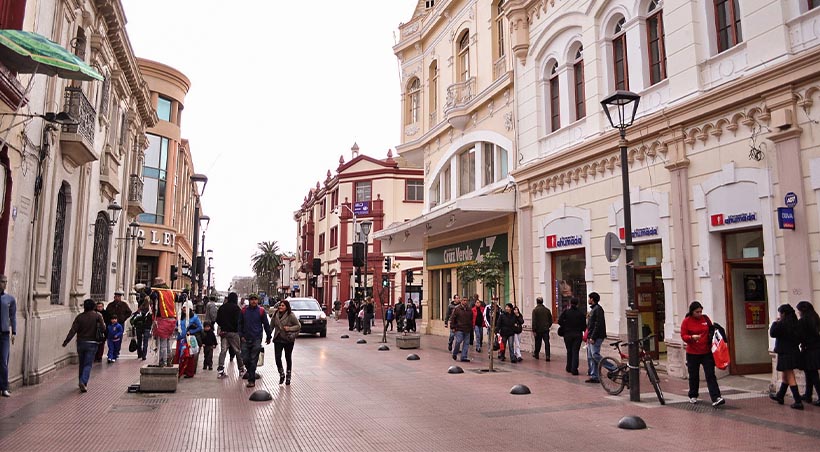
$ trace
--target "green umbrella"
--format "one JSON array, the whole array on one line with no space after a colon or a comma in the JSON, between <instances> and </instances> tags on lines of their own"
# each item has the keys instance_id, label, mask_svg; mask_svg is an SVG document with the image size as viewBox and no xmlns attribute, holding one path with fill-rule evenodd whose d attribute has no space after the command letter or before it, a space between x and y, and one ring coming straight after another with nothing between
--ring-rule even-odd
<instances>
[{"instance_id":1,"label":"green umbrella","mask_svg":"<svg viewBox=\"0 0 820 452\"><path fill-rule=\"evenodd\" d=\"M100 74L81 59L58 44L37 33L25 31L2 29L0 33L0 58L7 67L19 73L38 73L68 79L89 81L94 79L104 80Z\"/></svg>"}]
</instances>

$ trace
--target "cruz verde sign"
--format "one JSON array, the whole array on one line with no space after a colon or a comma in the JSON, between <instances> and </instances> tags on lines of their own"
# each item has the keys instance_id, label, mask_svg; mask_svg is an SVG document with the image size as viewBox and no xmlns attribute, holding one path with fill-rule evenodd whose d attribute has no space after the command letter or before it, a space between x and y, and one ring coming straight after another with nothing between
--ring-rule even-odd
<instances>
[{"instance_id":1,"label":"cruz verde sign","mask_svg":"<svg viewBox=\"0 0 820 452\"><path fill-rule=\"evenodd\" d=\"M499 234L469 241L457 243L428 250L427 257L426 266L430 268L440 268L453 267L480 260L481 256L486 253L491 251L497 253L505 263L507 260L507 234Z\"/></svg>"}]
</instances>

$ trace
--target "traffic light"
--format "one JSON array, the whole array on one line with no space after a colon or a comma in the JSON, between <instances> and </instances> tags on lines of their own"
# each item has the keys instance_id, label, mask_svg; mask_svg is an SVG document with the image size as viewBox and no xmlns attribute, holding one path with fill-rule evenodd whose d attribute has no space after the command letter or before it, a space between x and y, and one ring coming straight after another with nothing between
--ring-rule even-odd
<instances>
[{"instance_id":1,"label":"traffic light","mask_svg":"<svg viewBox=\"0 0 820 452\"><path fill-rule=\"evenodd\" d=\"M385 257L384 264L384 268L385 272L390 272L391 268L391 257Z\"/></svg>"},{"instance_id":2,"label":"traffic light","mask_svg":"<svg viewBox=\"0 0 820 452\"><path fill-rule=\"evenodd\" d=\"M382 275L382 286L385 287L389 287L390 282L389 281L389 276L387 275Z\"/></svg>"},{"instance_id":3,"label":"traffic light","mask_svg":"<svg viewBox=\"0 0 820 452\"><path fill-rule=\"evenodd\" d=\"M365 251L363 242L355 242L352 244L353 258L353 263L354 267L363 267L365 263L364 262L364 251Z\"/></svg>"},{"instance_id":4,"label":"traffic light","mask_svg":"<svg viewBox=\"0 0 820 452\"><path fill-rule=\"evenodd\" d=\"M361 272L360 268L357 267L355 270L355 282L356 284L360 284L362 281L361 276Z\"/></svg>"},{"instance_id":5,"label":"traffic light","mask_svg":"<svg viewBox=\"0 0 820 452\"><path fill-rule=\"evenodd\" d=\"M178 279L178 267L175 265L171 265L170 268L170 281L174 281Z\"/></svg>"},{"instance_id":6,"label":"traffic light","mask_svg":"<svg viewBox=\"0 0 820 452\"><path fill-rule=\"evenodd\" d=\"M321 273L321 263L322 265L321 259L317 258L314 258L312 264L312 272L315 276Z\"/></svg>"},{"instance_id":7,"label":"traffic light","mask_svg":"<svg viewBox=\"0 0 820 452\"><path fill-rule=\"evenodd\" d=\"M412 269L408 269L407 271L406 269L406 281L408 285L412 284L414 280L414 276L413 271Z\"/></svg>"},{"instance_id":8,"label":"traffic light","mask_svg":"<svg viewBox=\"0 0 820 452\"><path fill-rule=\"evenodd\" d=\"M364 289L360 287L356 287L354 290L354 299L358 300L362 300L364 297Z\"/></svg>"}]
</instances>

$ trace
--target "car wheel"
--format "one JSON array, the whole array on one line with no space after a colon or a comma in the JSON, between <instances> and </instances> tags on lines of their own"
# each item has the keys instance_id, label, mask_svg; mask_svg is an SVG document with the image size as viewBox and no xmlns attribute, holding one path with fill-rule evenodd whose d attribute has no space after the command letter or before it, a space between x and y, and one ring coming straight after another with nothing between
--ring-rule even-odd
<instances>
[{"instance_id":1,"label":"car wheel","mask_svg":"<svg viewBox=\"0 0 820 452\"><path fill-rule=\"evenodd\" d=\"M327 330L326 329L322 329L320 333L320 337L326 337L327 333Z\"/></svg>"}]
</instances>

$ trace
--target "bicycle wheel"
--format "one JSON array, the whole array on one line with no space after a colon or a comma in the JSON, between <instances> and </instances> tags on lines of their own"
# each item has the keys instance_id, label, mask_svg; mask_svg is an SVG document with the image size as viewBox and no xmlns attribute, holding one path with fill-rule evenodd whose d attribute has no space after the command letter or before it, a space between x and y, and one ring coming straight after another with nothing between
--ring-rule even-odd
<instances>
[{"instance_id":1,"label":"bicycle wheel","mask_svg":"<svg viewBox=\"0 0 820 452\"><path fill-rule=\"evenodd\" d=\"M626 366L622 364L610 357L604 357L599 364L599 372L600 382L606 392L612 395L617 395L621 393L626 385L625 374L626 376Z\"/></svg>"},{"instance_id":2,"label":"bicycle wheel","mask_svg":"<svg viewBox=\"0 0 820 452\"><path fill-rule=\"evenodd\" d=\"M662 390L660 386L660 380L653 362L650 358L644 362L644 363L650 382L654 389L658 399L661 405L665 405L665 399Z\"/></svg>"}]
</instances>

